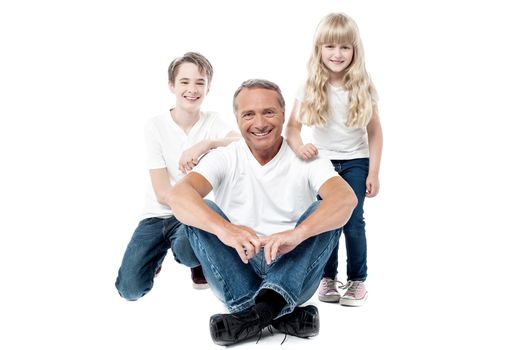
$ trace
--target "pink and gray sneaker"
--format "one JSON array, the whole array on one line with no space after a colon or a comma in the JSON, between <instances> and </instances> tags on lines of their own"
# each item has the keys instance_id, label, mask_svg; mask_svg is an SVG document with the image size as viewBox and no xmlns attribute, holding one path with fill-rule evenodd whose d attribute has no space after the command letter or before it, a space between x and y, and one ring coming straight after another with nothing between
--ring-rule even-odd
<instances>
[{"instance_id":1,"label":"pink and gray sneaker","mask_svg":"<svg viewBox=\"0 0 526 350\"><path fill-rule=\"evenodd\" d=\"M323 302L336 303L340 301L340 294L337 289L337 283L342 283L334 279L325 277L321 280L318 292L318 299Z\"/></svg>"},{"instance_id":2,"label":"pink and gray sneaker","mask_svg":"<svg viewBox=\"0 0 526 350\"><path fill-rule=\"evenodd\" d=\"M366 289L365 285L363 281L348 281L347 284L340 288L347 289L343 296L339 299L339 303L344 306L353 306L357 307L363 305L367 299L368 293Z\"/></svg>"}]
</instances>

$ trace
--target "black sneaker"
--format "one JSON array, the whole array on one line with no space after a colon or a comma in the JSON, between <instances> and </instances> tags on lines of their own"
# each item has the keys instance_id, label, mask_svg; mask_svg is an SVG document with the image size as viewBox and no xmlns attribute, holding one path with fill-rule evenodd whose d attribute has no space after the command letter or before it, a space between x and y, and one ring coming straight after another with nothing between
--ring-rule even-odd
<instances>
[{"instance_id":1,"label":"black sneaker","mask_svg":"<svg viewBox=\"0 0 526 350\"><path fill-rule=\"evenodd\" d=\"M212 339L216 345L231 345L241 341L258 335L264 327L261 327L258 313L252 308L241 312L229 314L216 314L210 317L210 331Z\"/></svg>"},{"instance_id":2,"label":"black sneaker","mask_svg":"<svg viewBox=\"0 0 526 350\"><path fill-rule=\"evenodd\" d=\"M316 336L319 332L320 323L318 310L314 305L309 305L304 307L297 307L290 313L272 321L272 326L282 333L298 337L305 338Z\"/></svg>"}]
</instances>

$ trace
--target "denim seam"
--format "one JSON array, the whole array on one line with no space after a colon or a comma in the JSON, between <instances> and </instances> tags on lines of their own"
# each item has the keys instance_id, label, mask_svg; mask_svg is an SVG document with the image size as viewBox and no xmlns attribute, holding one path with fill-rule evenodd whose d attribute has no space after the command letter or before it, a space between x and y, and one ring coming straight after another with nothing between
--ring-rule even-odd
<instances>
[{"instance_id":1,"label":"denim seam","mask_svg":"<svg viewBox=\"0 0 526 350\"><path fill-rule=\"evenodd\" d=\"M197 229L194 227L189 227L196 238L200 250L204 252L210 267L216 277L224 289L223 291L225 298L225 304L230 312L235 312L242 311L254 304L253 298L250 298L246 301L238 301L234 300L233 296L230 290L230 286L226 282L217 268L212 262L208 254L202 245L198 235L193 231ZM231 299L233 302L229 302ZM233 307L232 304L236 304Z\"/></svg>"}]
</instances>

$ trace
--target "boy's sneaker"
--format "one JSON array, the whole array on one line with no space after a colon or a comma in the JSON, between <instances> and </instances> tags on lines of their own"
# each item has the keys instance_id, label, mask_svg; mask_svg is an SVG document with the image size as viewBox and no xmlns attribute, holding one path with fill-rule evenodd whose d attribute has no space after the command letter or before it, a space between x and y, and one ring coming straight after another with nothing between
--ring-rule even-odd
<instances>
[{"instance_id":1,"label":"boy's sneaker","mask_svg":"<svg viewBox=\"0 0 526 350\"><path fill-rule=\"evenodd\" d=\"M309 305L304 307L297 307L290 313L272 321L272 326L282 333L298 337L305 338L316 336L319 332L320 323L318 310L314 305Z\"/></svg>"},{"instance_id":2,"label":"boy's sneaker","mask_svg":"<svg viewBox=\"0 0 526 350\"><path fill-rule=\"evenodd\" d=\"M363 305L367 299L368 293L366 289L365 285L363 281L348 281L346 285L342 288L347 288L347 289L343 296L339 299L340 304L344 306L355 306L355 307Z\"/></svg>"},{"instance_id":3,"label":"boy's sneaker","mask_svg":"<svg viewBox=\"0 0 526 350\"><path fill-rule=\"evenodd\" d=\"M318 299L323 302L336 303L340 300L340 295L337 289L336 283L342 283L337 281L337 280L325 277L321 280L318 292Z\"/></svg>"},{"instance_id":4,"label":"boy's sneaker","mask_svg":"<svg viewBox=\"0 0 526 350\"><path fill-rule=\"evenodd\" d=\"M194 289L205 289L209 287L201 266L196 266L198 267L191 268L191 271L192 285Z\"/></svg>"}]
</instances>

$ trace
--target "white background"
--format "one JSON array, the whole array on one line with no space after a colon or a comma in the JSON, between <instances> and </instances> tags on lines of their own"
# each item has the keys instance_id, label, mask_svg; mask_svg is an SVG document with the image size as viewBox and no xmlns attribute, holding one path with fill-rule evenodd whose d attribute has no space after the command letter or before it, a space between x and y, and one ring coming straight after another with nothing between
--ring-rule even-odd
<instances>
[{"instance_id":1,"label":"white background","mask_svg":"<svg viewBox=\"0 0 526 350\"><path fill-rule=\"evenodd\" d=\"M366 201L369 257L369 300L363 308L347 308L310 301L321 309L322 327L320 335L308 341L289 338L283 347L316 349L327 346L362 349L525 348L526 343L518 331L525 326L524 238L525 185L524 156L525 21L518 1L164 1L4 1L0 6L0 177L0 278L0 349L100 349L189 348L217 348L209 338L207 324L210 314L225 311L210 291L195 291L191 289L188 269L168 258L152 292L135 304L120 299L113 285L124 249L139 218L147 175L143 161L142 127L148 118L168 109L174 101L167 88L166 68L173 58L193 49L209 57L216 71L204 109L218 110L235 125L230 103L235 88L246 78L272 79L282 87L290 111L296 88L303 78L315 27L322 16L331 11L345 11L357 21L362 35L368 69L378 89L385 144L379 197ZM238 346L257 349L278 346L283 337L277 335Z\"/></svg>"}]
</instances>

